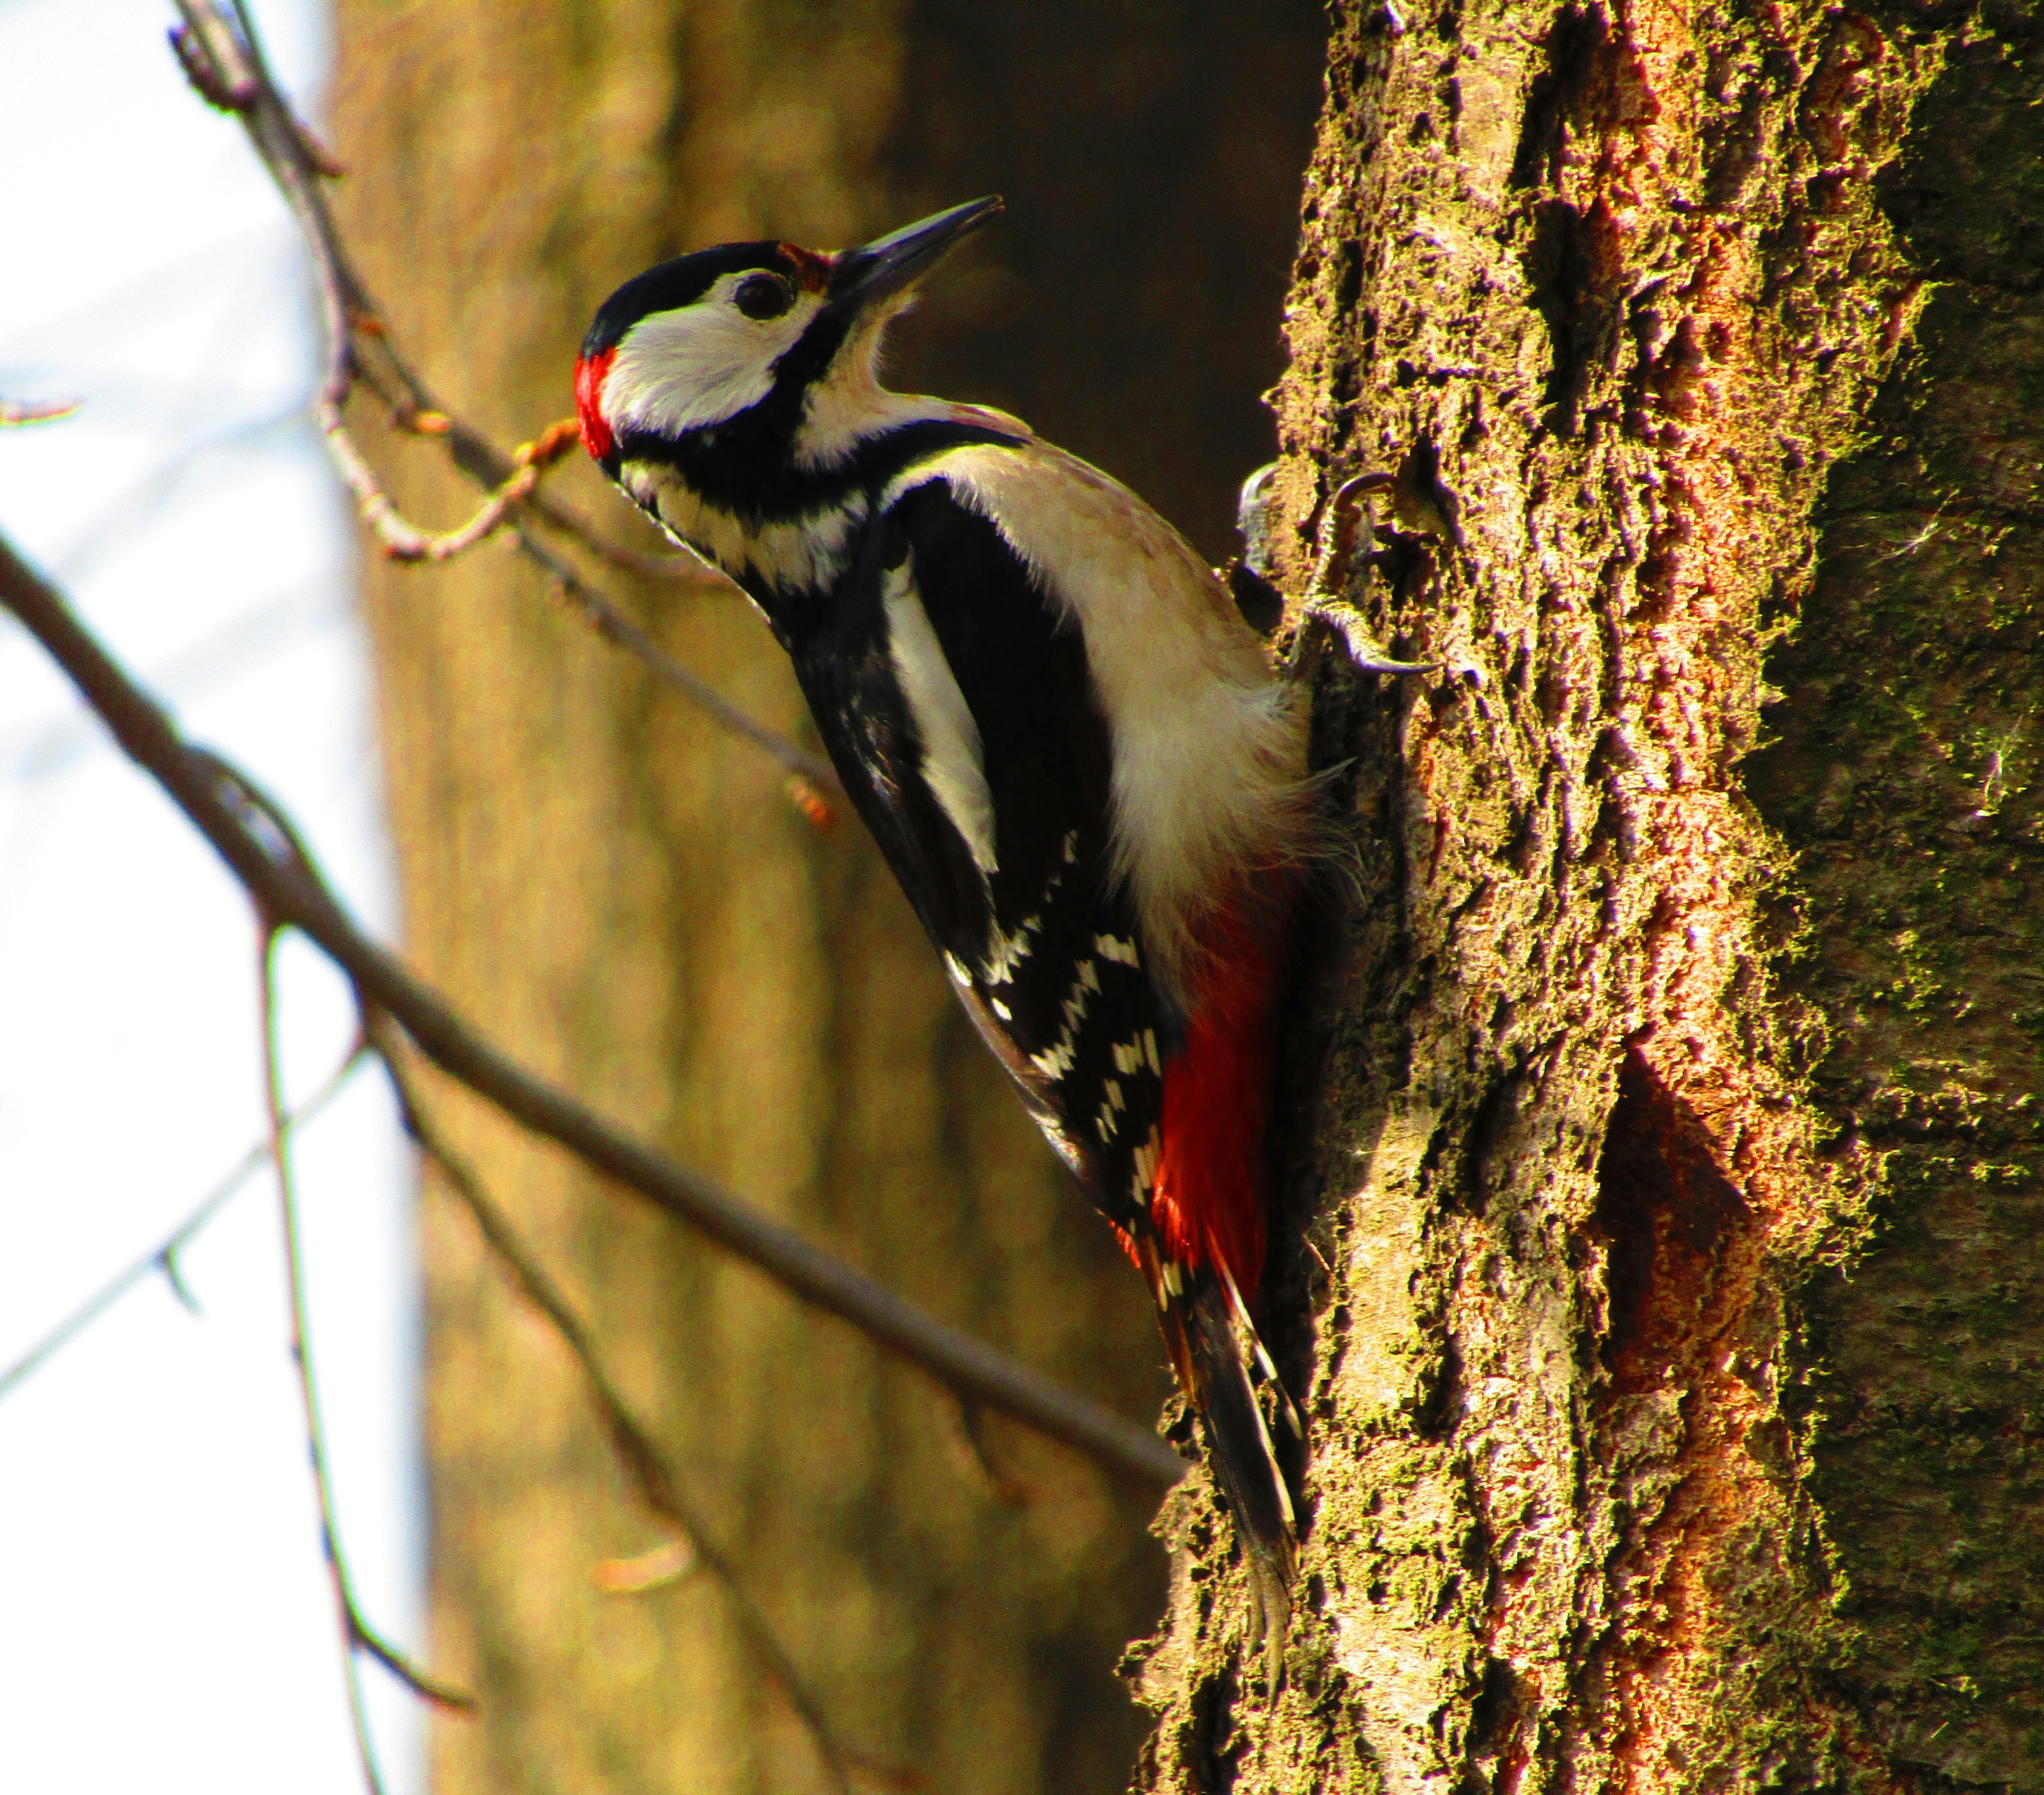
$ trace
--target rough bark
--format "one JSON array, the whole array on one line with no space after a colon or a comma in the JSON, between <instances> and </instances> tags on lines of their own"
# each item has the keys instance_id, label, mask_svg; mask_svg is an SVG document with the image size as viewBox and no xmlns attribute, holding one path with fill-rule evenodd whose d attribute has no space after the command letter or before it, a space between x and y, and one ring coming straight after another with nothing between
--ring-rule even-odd
<instances>
[{"instance_id":1,"label":"rough bark","mask_svg":"<svg viewBox=\"0 0 2044 1795\"><path fill-rule=\"evenodd\" d=\"M1281 366L1276 325L1320 64L1320 20L1309 3L1047 5L650 0L407 6L341 0L336 121L345 224L407 349L463 409L514 443L569 409L568 369L586 319L623 277L689 246L770 233L835 245L989 189L1007 193L1012 213L912 319L901 359L912 385L1001 403L1156 494L1214 552L1226 548L1234 483L1270 450L1257 394ZM776 771L567 619L513 559L490 552L435 572L366 568L409 954L519 1055L932 1306L1132 1414L1155 1412L1164 1380L1141 1292L980 1051L878 858L854 825L819 840L783 798ZM1124 1782L1142 1724L1109 1670L1162 1593L1144 1508L1055 1449L989 1425L983 1471L942 1393L443 1094L463 1147L594 1319L612 1363L742 1569L845 1742L944 1791L1107 1789ZM482 1698L482 1717L438 1725L432 1773L439 1789L801 1790L822 1786L814 1752L705 1578L634 1599L600 1595L593 1566L655 1542L590 1420L572 1364L501 1278L457 1211L425 1206L434 1659ZM798 735L806 725L778 652L743 605L646 588L626 594L669 648L765 721ZM451 521L472 502L422 444L384 441L376 452L414 516ZM590 475L567 490L624 537L642 526Z\"/></svg>"},{"instance_id":2,"label":"rough bark","mask_svg":"<svg viewBox=\"0 0 2044 1795\"><path fill-rule=\"evenodd\" d=\"M1445 670L1394 689L1330 669L1320 686L1318 744L1353 818L1361 873L1308 956L1292 1051L1289 1216L1265 1294L1278 1347L1316 1430L1299 1614L1279 1690L1242 1651L1244 1589L1203 1486L1174 1495L1162 1523L1175 1558L1170 1612L1132 1670L1161 1717L1143 1780L1157 1790L1883 1789L2044 1785L2044 1630L2038 1624L2038 854L2040 260L2044 75L2034 15L2012 6L1447 3L1340 11L1290 313L1293 365L1278 397L1294 593L1343 478L1397 470L1399 500L1361 602L1387 641Z\"/></svg>"}]
</instances>

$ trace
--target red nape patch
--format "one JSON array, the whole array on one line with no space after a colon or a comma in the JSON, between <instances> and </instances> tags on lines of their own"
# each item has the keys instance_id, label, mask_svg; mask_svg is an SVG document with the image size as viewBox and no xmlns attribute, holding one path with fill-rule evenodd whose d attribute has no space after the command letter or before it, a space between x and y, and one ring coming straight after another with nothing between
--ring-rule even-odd
<instances>
[{"instance_id":1,"label":"red nape patch","mask_svg":"<svg viewBox=\"0 0 2044 1795\"><path fill-rule=\"evenodd\" d=\"M1238 900L1204 933L1205 955L1196 983L1196 1004L1184 1050L1166 1064L1161 1131L1162 1156L1152 1197L1152 1214L1172 1258L1193 1266L1216 1263L1231 1274L1245 1301L1252 1301L1260 1280L1266 1247L1264 1139L1270 1106L1275 1041L1277 990L1288 933L1283 902L1249 913Z\"/></svg>"},{"instance_id":2,"label":"red nape patch","mask_svg":"<svg viewBox=\"0 0 2044 1795\"><path fill-rule=\"evenodd\" d=\"M616 353L614 347L593 357L578 358L575 374L575 392L582 440L589 454L600 463L605 463L615 451L615 440L601 408L604 387Z\"/></svg>"},{"instance_id":3,"label":"red nape patch","mask_svg":"<svg viewBox=\"0 0 2044 1795\"><path fill-rule=\"evenodd\" d=\"M832 271L838 259L836 255L814 252L785 242L778 245L794 271L798 283L805 292L821 293L828 290Z\"/></svg>"}]
</instances>

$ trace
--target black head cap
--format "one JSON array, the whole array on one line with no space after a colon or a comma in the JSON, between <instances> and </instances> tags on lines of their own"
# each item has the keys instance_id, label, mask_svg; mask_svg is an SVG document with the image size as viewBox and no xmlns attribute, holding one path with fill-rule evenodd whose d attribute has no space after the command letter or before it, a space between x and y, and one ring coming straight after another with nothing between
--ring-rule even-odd
<instances>
[{"instance_id":1,"label":"black head cap","mask_svg":"<svg viewBox=\"0 0 2044 1795\"><path fill-rule=\"evenodd\" d=\"M589 360L615 347L634 325L647 317L694 304L721 276L755 269L780 274L802 290L827 291L835 259L778 241L766 240L721 245L701 250L655 265L617 288L599 309L582 345L581 356Z\"/></svg>"}]
</instances>

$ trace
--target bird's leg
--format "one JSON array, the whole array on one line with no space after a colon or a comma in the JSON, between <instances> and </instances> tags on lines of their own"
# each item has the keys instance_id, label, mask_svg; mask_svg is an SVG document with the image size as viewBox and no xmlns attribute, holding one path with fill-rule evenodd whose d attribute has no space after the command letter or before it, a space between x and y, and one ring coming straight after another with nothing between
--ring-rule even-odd
<instances>
[{"instance_id":1,"label":"bird's leg","mask_svg":"<svg viewBox=\"0 0 2044 1795\"><path fill-rule=\"evenodd\" d=\"M1285 671L1289 680L1309 676L1317 663L1320 647L1328 632L1340 636L1357 671L1381 674L1415 674L1434 670L1439 663L1391 659L1372 636L1362 612L1346 595L1357 575L1358 549L1361 555L1360 578L1366 580L1371 566L1376 524L1373 494L1396 486L1394 475L1373 473L1350 479L1336 491L1329 504L1316 566L1301 607L1299 623Z\"/></svg>"}]
</instances>

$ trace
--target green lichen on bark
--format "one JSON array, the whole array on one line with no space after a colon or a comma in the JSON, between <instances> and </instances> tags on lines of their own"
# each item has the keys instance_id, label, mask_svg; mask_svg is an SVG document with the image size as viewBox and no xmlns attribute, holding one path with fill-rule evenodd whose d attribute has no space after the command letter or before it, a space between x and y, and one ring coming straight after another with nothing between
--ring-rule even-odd
<instances>
[{"instance_id":1,"label":"green lichen on bark","mask_svg":"<svg viewBox=\"0 0 2044 1795\"><path fill-rule=\"evenodd\" d=\"M1848 1644L1835 1674L1896 1757L1958 1785L2044 1789L2044 40L2034 11L2004 6L1954 20L1946 67L1917 110L1908 151L1881 183L1881 200L1931 290L1910 352L1871 408L1869 446L1835 471L1822 508L1819 579L1771 673L1785 701L1769 713L1777 740L1752 766L1755 800L1797 854L1791 986L1827 1020L1829 1047L1814 1072L1821 1106L1883 1159L1886 1174L1868 1251L1803 1293L1808 1442Z\"/></svg>"}]
</instances>

